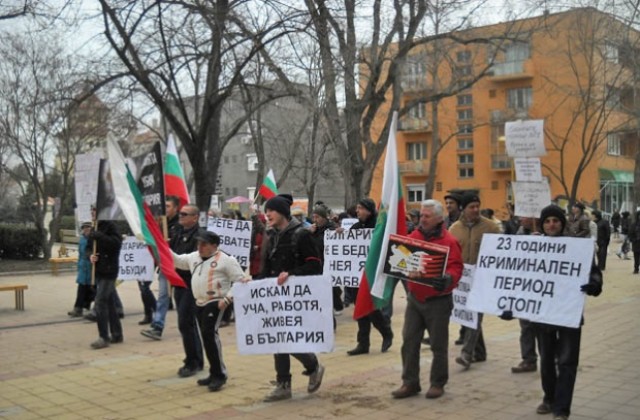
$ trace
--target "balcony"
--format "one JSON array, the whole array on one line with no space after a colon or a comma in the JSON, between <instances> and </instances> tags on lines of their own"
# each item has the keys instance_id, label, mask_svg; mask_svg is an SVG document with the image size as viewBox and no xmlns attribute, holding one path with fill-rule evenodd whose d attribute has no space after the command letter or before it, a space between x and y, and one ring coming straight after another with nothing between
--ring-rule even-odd
<instances>
[{"instance_id":1,"label":"balcony","mask_svg":"<svg viewBox=\"0 0 640 420\"><path fill-rule=\"evenodd\" d=\"M404 117L399 120L398 127L398 131L417 132L426 132L431 131L430 125L428 120L422 118L408 117Z\"/></svg>"},{"instance_id":2,"label":"balcony","mask_svg":"<svg viewBox=\"0 0 640 420\"><path fill-rule=\"evenodd\" d=\"M399 162L399 170L402 175L425 175L428 173L429 165L429 160L409 160L411 161Z\"/></svg>"},{"instance_id":3,"label":"balcony","mask_svg":"<svg viewBox=\"0 0 640 420\"><path fill-rule=\"evenodd\" d=\"M497 63L492 66L490 72L493 74L488 78L493 82L508 82L518 80L532 79L534 75L534 68L532 60L510 61L501 63Z\"/></svg>"},{"instance_id":4,"label":"balcony","mask_svg":"<svg viewBox=\"0 0 640 420\"><path fill-rule=\"evenodd\" d=\"M491 166L492 170L499 171L510 171L512 167L512 159L508 155L504 154L491 154Z\"/></svg>"},{"instance_id":5,"label":"balcony","mask_svg":"<svg viewBox=\"0 0 640 420\"><path fill-rule=\"evenodd\" d=\"M508 121L523 120L529 119L529 114L528 109L520 108L506 108L508 109L494 110L490 110L490 122L495 125L496 124L500 124Z\"/></svg>"},{"instance_id":6,"label":"balcony","mask_svg":"<svg viewBox=\"0 0 640 420\"><path fill-rule=\"evenodd\" d=\"M402 89L404 93L411 94L426 92L430 89L430 85L428 83L426 78L426 74L407 74L401 76L400 80Z\"/></svg>"}]
</instances>

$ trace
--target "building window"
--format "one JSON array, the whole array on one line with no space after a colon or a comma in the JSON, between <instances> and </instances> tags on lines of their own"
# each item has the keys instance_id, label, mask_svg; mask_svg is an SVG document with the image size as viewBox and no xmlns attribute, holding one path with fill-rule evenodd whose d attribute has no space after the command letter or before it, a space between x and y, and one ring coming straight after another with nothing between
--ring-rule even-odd
<instances>
[{"instance_id":1,"label":"building window","mask_svg":"<svg viewBox=\"0 0 640 420\"><path fill-rule=\"evenodd\" d=\"M255 197L256 188L254 187L247 187L247 197L251 198Z\"/></svg>"},{"instance_id":2,"label":"building window","mask_svg":"<svg viewBox=\"0 0 640 420\"><path fill-rule=\"evenodd\" d=\"M523 61L530 58L530 46L528 42L515 42L508 46L505 52L505 62L518 61Z\"/></svg>"},{"instance_id":3,"label":"building window","mask_svg":"<svg viewBox=\"0 0 640 420\"><path fill-rule=\"evenodd\" d=\"M621 100L620 89L613 86L607 85L606 88L606 102L608 107L612 109L619 109Z\"/></svg>"},{"instance_id":4,"label":"building window","mask_svg":"<svg viewBox=\"0 0 640 420\"><path fill-rule=\"evenodd\" d=\"M436 182L436 190L437 192L441 192L443 188L442 187L442 182Z\"/></svg>"},{"instance_id":5,"label":"building window","mask_svg":"<svg viewBox=\"0 0 640 420\"><path fill-rule=\"evenodd\" d=\"M618 46L611 42L605 42L604 57L607 61L618 64L619 60L619 50Z\"/></svg>"},{"instance_id":6,"label":"building window","mask_svg":"<svg viewBox=\"0 0 640 420\"><path fill-rule=\"evenodd\" d=\"M473 113L472 109L466 109L462 110L458 110L457 114L458 120L471 120L473 117Z\"/></svg>"},{"instance_id":7,"label":"building window","mask_svg":"<svg viewBox=\"0 0 640 420\"><path fill-rule=\"evenodd\" d=\"M234 187L232 188L233 196L237 196L238 194L238 188L236 187Z\"/></svg>"},{"instance_id":8,"label":"building window","mask_svg":"<svg viewBox=\"0 0 640 420\"><path fill-rule=\"evenodd\" d=\"M474 176L474 172L473 168L459 168L459 178L473 178Z\"/></svg>"},{"instance_id":9,"label":"building window","mask_svg":"<svg viewBox=\"0 0 640 420\"><path fill-rule=\"evenodd\" d=\"M459 150L472 150L473 148L473 140L468 138L464 138L466 139L458 139L457 145Z\"/></svg>"},{"instance_id":10,"label":"building window","mask_svg":"<svg viewBox=\"0 0 640 420\"><path fill-rule=\"evenodd\" d=\"M464 66L459 66L455 68L454 72L456 77L459 78L466 78L470 76L472 76L472 66L468 65Z\"/></svg>"},{"instance_id":11,"label":"building window","mask_svg":"<svg viewBox=\"0 0 640 420\"><path fill-rule=\"evenodd\" d=\"M471 124L462 124L458 126L458 135L469 135L473 133L473 125Z\"/></svg>"},{"instance_id":12,"label":"building window","mask_svg":"<svg viewBox=\"0 0 640 420\"><path fill-rule=\"evenodd\" d=\"M474 154L458 154L458 168L459 178L472 178L474 175L473 165L474 159Z\"/></svg>"},{"instance_id":13,"label":"building window","mask_svg":"<svg viewBox=\"0 0 640 420\"><path fill-rule=\"evenodd\" d=\"M254 172L258 170L258 159L256 153L250 153L252 154L247 154L247 170L250 172Z\"/></svg>"},{"instance_id":14,"label":"building window","mask_svg":"<svg viewBox=\"0 0 640 420\"><path fill-rule=\"evenodd\" d=\"M508 104L508 108L513 109L530 109L532 102L532 91L531 87L522 88L508 89L507 92Z\"/></svg>"},{"instance_id":15,"label":"building window","mask_svg":"<svg viewBox=\"0 0 640 420\"><path fill-rule=\"evenodd\" d=\"M423 102L419 102L410 108L408 114L410 118L418 119L422 119L426 118L426 104Z\"/></svg>"},{"instance_id":16,"label":"building window","mask_svg":"<svg viewBox=\"0 0 640 420\"><path fill-rule=\"evenodd\" d=\"M407 191L408 203L419 203L423 201L425 196L425 186L422 184L407 184Z\"/></svg>"},{"instance_id":17,"label":"building window","mask_svg":"<svg viewBox=\"0 0 640 420\"><path fill-rule=\"evenodd\" d=\"M225 188L225 194L226 196L230 196L230 188L226 187Z\"/></svg>"},{"instance_id":18,"label":"building window","mask_svg":"<svg viewBox=\"0 0 640 420\"><path fill-rule=\"evenodd\" d=\"M457 62L463 63L472 61L471 60L471 52L469 51L459 51L456 56L457 58Z\"/></svg>"},{"instance_id":19,"label":"building window","mask_svg":"<svg viewBox=\"0 0 640 420\"><path fill-rule=\"evenodd\" d=\"M620 156L621 154L621 144L620 137L615 133L611 133L607 135L607 152L609 155L616 156Z\"/></svg>"},{"instance_id":20,"label":"building window","mask_svg":"<svg viewBox=\"0 0 640 420\"><path fill-rule=\"evenodd\" d=\"M467 106L472 105L472 95L470 94L466 94L464 95L458 95L457 98L457 105L460 106Z\"/></svg>"},{"instance_id":21,"label":"building window","mask_svg":"<svg viewBox=\"0 0 640 420\"><path fill-rule=\"evenodd\" d=\"M423 160L427 158L427 146L426 142L417 142L413 143L407 143L407 152L406 156L407 156L406 160Z\"/></svg>"},{"instance_id":22,"label":"building window","mask_svg":"<svg viewBox=\"0 0 640 420\"><path fill-rule=\"evenodd\" d=\"M473 154L461 154L459 155L458 156L458 164L461 165L472 165L473 163Z\"/></svg>"}]
</instances>

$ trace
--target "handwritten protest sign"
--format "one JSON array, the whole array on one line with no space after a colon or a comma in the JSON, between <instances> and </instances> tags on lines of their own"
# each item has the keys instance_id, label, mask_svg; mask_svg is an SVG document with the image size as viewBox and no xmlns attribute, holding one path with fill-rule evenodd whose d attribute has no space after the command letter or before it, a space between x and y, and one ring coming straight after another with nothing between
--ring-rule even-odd
<instances>
[{"instance_id":1,"label":"handwritten protest sign","mask_svg":"<svg viewBox=\"0 0 640 420\"><path fill-rule=\"evenodd\" d=\"M97 191L99 172L100 160L101 158L99 154L91 153L86 154L78 154L75 158L75 190L77 209L77 218L80 223L93 221L90 209L91 205L95 205L97 200Z\"/></svg>"},{"instance_id":2,"label":"handwritten protest sign","mask_svg":"<svg viewBox=\"0 0 640 420\"><path fill-rule=\"evenodd\" d=\"M514 158L514 162L516 177L516 181L539 182L543 180L541 170L541 164L539 158Z\"/></svg>"},{"instance_id":3,"label":"handwritten protest sign","mask_svg":"<svg viewBox=\"0 0 640 420\"><path fill-rule=\"evenodd\" d=\"M506 150L509 157L537 157L546 155L546 150L544 144L543 120L528 120L524 121L513 121L505 123L505 130Z\"/></svg>"},{"instance_id":4,"label":"handwritten protest sign","mask_svg":"<svg viewBox=\"0 0 640 420\"><path fill-rule=\"evenodd\" d=\"M523 217L539 217L542 209L550 204L551 200L551 192L548 182L521 182L513 182L513 186L515 201L515 215Z\"/></svg>"},{"instance_id":5,"label":"handwritten protest sign","mask_svg":"<svg viewBox=\"0 0 640 420\"><path fill-rule=\"evenodd\" d=\"M118 279L125 281L131 280L144 281L152 281L154 277L154 263L153 258L146 244L133 236L128 236L123 241L119 257L119 270Z\"/></svg>"},{"instance_id":6,"label":"handwritten protest sign","mask_svg":"<svg viewBox=\"0 0 640 420\"><path fill-rule=\"evenodd\" d=\"M450 321L472 329L477 329L478 318L477 317L477 312L470 310L467 305L468 296L473 284L473 278L475 269L474 265L465 264L464 267L462 277L461 277L457 287L452 291L454 307L450 317Z\"/></svg>"},{"instance_id":7,"label":"handwritten protest sign","mask_svg":"<svg viewBox=\"0 0 640 420\"><path fill-rule=\"evenodd\" d=\"M207 230L214 232L220 236L220 249L226 253L236 258L241 267L245 268L249 266L249 259L251 248L251 238L252 222L248 221L230 219L214 218L207 219Z\"/></svg>"},{"instance_id":8,"label":"handwritten protest sign","mask_svg":"<svg viewBox=\"0 0 640 420\"><path fill-rule=\"evenodd\" d=\"M341 233L334 231L325 231L324 242L324 261L323 274L331 276L333 287L347 286L345 287L359 287L359 283L369 250L373 229L357 229L353 230L346 230Z\"/></svg>"},{"instance_id":9,"label":"handwritten protest sign","mask_svg":"<svg viewBox=\"0 0 640 420\"><path fill-rule=\"evenodd\" d=\"M589 238L556 237L484 234L482 241L472 288L468 297L467 306L475 311L500 315L504 311L512 311L514 316L532 321L575 328L579 326L585 300L579 286L588 282L593 256L593 240Z\"/></svg>"},{"instance_id":10,"label":"handwritten protest sign","mask_svg":"<svg viewBox=\"0 0 640 420\"><path fill-rule=\"evenodd\" d=\"M389 235L389 245L387 250L385 266L383 272L388 275L406 280L431 285L424 280L431 278L439 277L443 276L448 257L449 247L424 241L393 234ZM419 271L423 277L419 279L408 278L408 274L414 271Z\"/></svg>"},{"instance_id":11,"label":"handwritten protest sign","mask_svg":"<svg viewBox=\"0 0 640 420\"><path fill-rule=\"evenodd\" d=\"M334 345L332 294L331 284L327 276L291 276L282 286L278 286L276 278L234 284L233 290L236 325L237 347L240 354L307 353L312 352L331 352Z\"/></svg>"}]
</instances>

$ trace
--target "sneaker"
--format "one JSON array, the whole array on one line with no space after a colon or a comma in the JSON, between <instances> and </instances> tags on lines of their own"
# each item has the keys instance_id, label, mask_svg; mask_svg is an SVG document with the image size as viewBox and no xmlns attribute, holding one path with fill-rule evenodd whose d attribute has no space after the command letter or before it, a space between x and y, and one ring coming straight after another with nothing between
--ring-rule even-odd
<instances>
[{"instance_id":1,"label":"sneaker","mask_svg":"<svg viewBox=\"0 0 640 420\"><path fill-rule=\"evenodd\" d=\"M342 310L335 310L335 308L333 312L334 316L338 316L342 315Z\"/></svg>"},{"instance_id":2,"label":"sneaker","mask_svg":"<svg viewBox=\"0 0 640 420\"><path fill-rule=\"evenodd\" d=\"M470 360L463 355L461 355L455 359L456 363L464 367L465 370L468 370L471 365L471 360Z\"/></svg>"},{"instance_id":3,"label":"sneaker","mask_svg":"<svg viewBox=\"0 0 640 420\"><path fill-rule=\"evenodd\" d=\"M202 368L194 367L192 367L185 365L179 369L178 372L178 376L182 378L190 377L195 375L198 371L202 370Z\"/></svg>"},{"instance_id":4,"label":"sneaker","mask_svg":"<svg viewBox=\"0 0 640 420\"><path fill-rule=\"evenodd\" d=\"M158 329L152 328L147 330L143 330L139 333L144 336L155 340L161 340L162 336L162 331Z\"/></svg>"},{"instance_id":5,"label":"sneaker","mask_svg":"<svg viewBox=\"0 0 640 420\"><path fill-rule=\"evenodd\" d=\"M531 363L526 361L522 361L519 365L516 366L511 368L511 372L514 373L519 373L534 372L538 369L536 363Z\"/></svg>"},{"instance_id":6,"label":"sneaker","mask_svg":"<svg viewBox=\"0 0 640 420\"><path fill-rule=\"evenodd\" d=\"M211 392L216 392L220 390L224 385L226 383L226 379L222 379L216 378L217 379L212 379L208 385L208 390Z\"/></svg>"},{"instance_id":7,"label":"sneaker","mask_svg":"<svg viewBox=\"0 0 640 420\"><path fill-rule=\"evenodd\" d=\"M96 316L93 312L90 312L83 317L84 319L92 322L96 322L97 321L97 317Z\"/></svg>"},{"instance_id":8,"label":"sneaker","mask_svg":"<svg viewBox=\"0 0 640 420\"><path fill-rule=\"evenodd\" d=\"M100 349L104 348L109 347L109 342L103 339L104 338L100 338L92 343L91 344L91 348L96 349Z\"/></svg>"},{"instance_id":9,"label":"sneaker","mask_svg":"<svg viewBox=\"0 0 640 420\"><path fill-rule=\"evenodd\" d=\"M316 391L321 385L325 369L324 366L319 363L316 369L309 377L308 388L307 387L308 393L312 393Z\"/></svg>"},{"instance_id":10,"label":"sneaker","mask_svg":"<svg viewBox=\"0 0 640 420\"><path fill-rule=\"evenodd\" d=\"M543 401L537 408L536 411L537 414L547 414L551 413L551 406L550 404Z\"/></svg>"},{"instance_id":11,"label":"sneaker","mask_svg":"<svg viewBox=\"0 0 640 420\"><path fill-rule=\"evenodd\" d=\"M291 399L292 395L291 390L291 386L290 382L278 382L273 390L264 398L263 402L271 402L284 400Z\"/></svg>"}]
</instances>

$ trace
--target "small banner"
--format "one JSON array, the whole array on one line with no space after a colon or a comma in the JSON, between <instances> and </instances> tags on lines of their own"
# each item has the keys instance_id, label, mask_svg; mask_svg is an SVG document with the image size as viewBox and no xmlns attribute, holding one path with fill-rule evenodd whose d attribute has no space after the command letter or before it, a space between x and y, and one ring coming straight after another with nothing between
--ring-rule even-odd
<instances>
[{"instance_id":1,"label":"small banner","mask_svg":"<svg viewBox=\"0 0 640 420\"><path fill-rule=\"evenodd\" d=\"M457 288L453 289L452 295L453 295L454 308L451 314L450 321L472 329L477 329L477 325L478 321L477 312L470 310L467 306L467 302L468 296L473 284L473 278L475 269L474 265L465 264L464 267L462 276L459 281Z\"/></svg>"},{"instance_id":2,"label":"small banner","mask_svg":"<svg viewBox=\"0 0 640 420\"><path fill-rule=\"evenodd\" d=\"M341 233L334 231L325 230L324 243L324 259L323 274L331 276L333 286L338 287L342 286L355 288L359 287L360 281L368 253L373 231L373 229L356 229L352 230L346 230Z\"/></svg>"},{"instance_id":3,"label":"small banner","mask_svg":"<svg viewBox=\"0 0 640 420\"><path fill-rule=\"evenodd\" d=\"M393 234L389 236L389 246L387 251L386 260L383 272L388 275L402 279L428 285L423 279L442 277L444 274L448 257L449 247L403 236ZM422 279L412 279L408 278L408 274L415 271L421 272Z\"/></svg>"},{"instance_id":4,"label":"small banner","mask_svg":"<svg viewBox=\"0 0 640 420\"><path fill-rule=\"evenodd\" d=\"M119 272L118 279L125 281L133 280L138 281L153 281L154 277L154 261L148 247L144 242L137 239L133 236L128 236L123 240L119 258Z\"/></svg>"},{"instance_id":5,"label":"small banner","mask_svg":"<svg viewBox=\"0 0 640 420\"><path fill-rule=\"evenodd\" d=\"M251 240L252 222L241 220L217 218L208 218L206 221L207 230L214 232L220 236L220 249L226 253L236 258L241 267L245 270L249 265L249 259L251 248ZM206 219L206 212L204 216Z\"/></svg>"}]
</instances>

